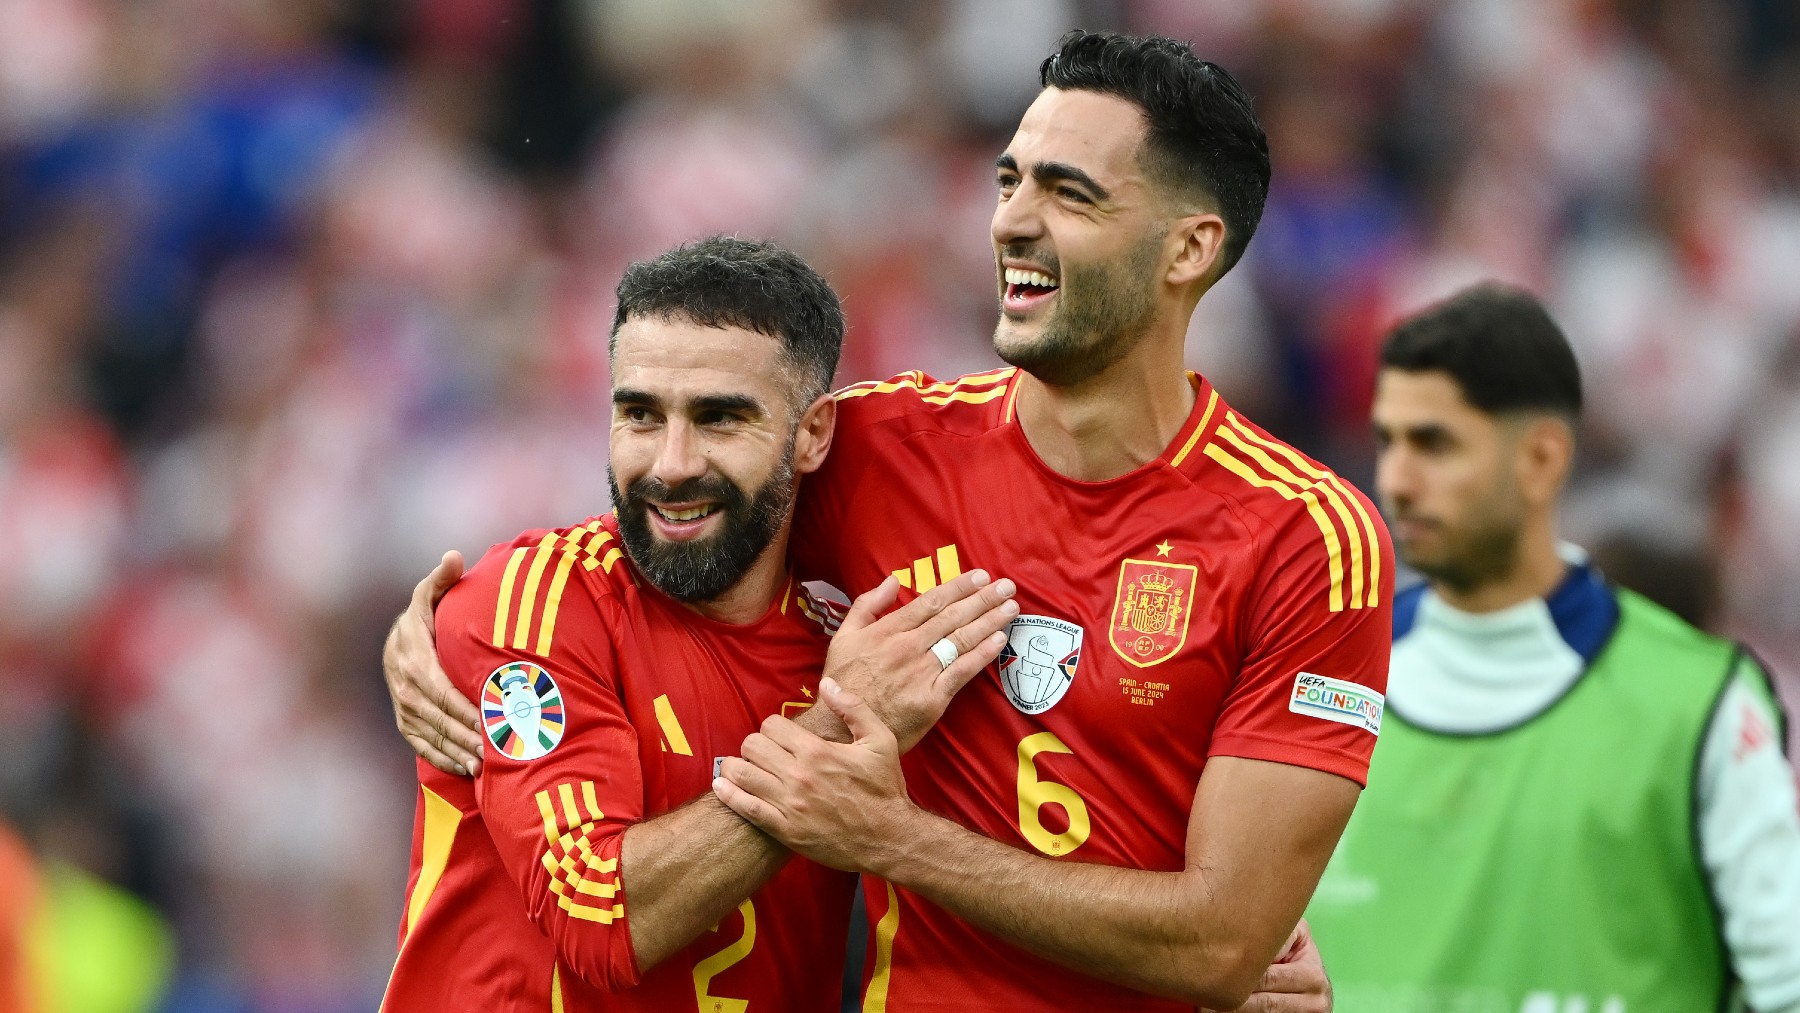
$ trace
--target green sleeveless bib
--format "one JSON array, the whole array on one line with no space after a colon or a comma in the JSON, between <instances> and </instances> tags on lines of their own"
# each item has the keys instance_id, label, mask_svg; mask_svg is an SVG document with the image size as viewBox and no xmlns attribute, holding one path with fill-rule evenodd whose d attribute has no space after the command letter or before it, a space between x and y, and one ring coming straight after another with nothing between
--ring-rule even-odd
<instances>
[{"instance_id":1,"label":"green sleeveless bib","mask_svg":"<svg viewBox=\"0 0 1800 1013\"><path fill-rule=\"evenodd\" d=\"M1620 623L1595 662L1549 710L1511 729L1483 735L1444 735L1410 724L1389 709L1365 791L1307 913L1335 987L1338 1013L1689 1013L1722 1008L1730 974L1695 837L1695 786L1700 748L1713 708L1735 666L1733 645L1701 633L1635 594L1619 589Z\"/></svg>"}]
</instances>

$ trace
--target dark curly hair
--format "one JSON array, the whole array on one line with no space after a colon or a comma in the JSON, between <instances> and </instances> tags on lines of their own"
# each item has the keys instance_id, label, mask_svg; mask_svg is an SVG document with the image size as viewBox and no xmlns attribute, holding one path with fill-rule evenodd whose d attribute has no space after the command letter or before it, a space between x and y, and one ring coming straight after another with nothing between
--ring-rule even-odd
<instances>
[{"instance_id":1,"label":"dark curly hair","mask_svg":"<svg viewBox=\"0 0 1800 1013\"><path fill-rule=\"evenodd\" d=\"M1076 30L1066 34L1039 69L1042 86L1102 93L1130 101L1144 112L1148 125L1143 161L1146 172L1159 184L1213 206L1226 224L1219 277L1238 262L1258 226L1269 187L1271 167L1266 137L1246 91L1227 70L1196 55L1190 45L1173 39Z\"/></svg>"},{"instance_id":2,"label":"dark curly hair","mask_svg":"<svg viewBox=\"0 0 1800 1013\"><path fill-rule=\"evenodd\" d=\"M840 354L846 324L840 300L824 278L797 255L775 244L719 235L692 242L628 266L616 289L617 307L609 340L610 353L621 325L634 316L681 318L706 327L739 327L781 340L786 360L801 378L798 406L803 407L830 389Z\"/></svg>"}]
</instances>

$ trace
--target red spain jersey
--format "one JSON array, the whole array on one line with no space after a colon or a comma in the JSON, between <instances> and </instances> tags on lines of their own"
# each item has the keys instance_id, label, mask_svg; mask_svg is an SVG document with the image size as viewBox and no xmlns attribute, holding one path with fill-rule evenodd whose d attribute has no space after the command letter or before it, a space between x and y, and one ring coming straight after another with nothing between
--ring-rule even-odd
<instances>
[{"instance_id":1,"label":"red spain jersey","mask_svg":"<svg viewBox=\"0 0 1800 1013\"><path fill-rule=\"evenodd\" d=\"M384 1011L697 1011L836 1011L853 879L797 857L717 927L651 970L639 969L630 940L631 899L619 866L624 829L710 792L715 757L733 755L767 715L800 711L811 704L828 642L813 603L791 582L761 621L739 627L695 615L641 581L622 552L611 515L566 530L530 533L492 550L445 596L436 613L440 661L453 681L480 709L485 732L482 772L474 779L444 775L421 761L408 898Z\"/></svg>"},{"instance_id":2,"label":"red spain jersey","mask_svg":"<svg viewBox=\"0 0 1800 1013\"><path fill-rule=\"evenodd\" d=\"M933 731L903 759L909 792L919 805L996 839L1055 858L1164 871L1184 869L1187 824L1202 768L1216 754L1315 767L1363 783L1378 729L1390 647L1391 546L1379 515L1360 492L1237 414L1198 376L1194 412L1160 459L1113 480L1089 483L1062 477L1038 459L1013 416L1016 370L1006 369L939 383L916 373L839 392L837 436L826 468L803 484L803 509L791 548L806 569L845 589L867 588L891 572L916 594L976 566L1017 581L1020 611L999 661L961 693ZM871 926L865 1010L1175 1010L1183 1007L1059 967L984 933L917 896L871 878L865 885Z\"/></svg>"}]
</instances>

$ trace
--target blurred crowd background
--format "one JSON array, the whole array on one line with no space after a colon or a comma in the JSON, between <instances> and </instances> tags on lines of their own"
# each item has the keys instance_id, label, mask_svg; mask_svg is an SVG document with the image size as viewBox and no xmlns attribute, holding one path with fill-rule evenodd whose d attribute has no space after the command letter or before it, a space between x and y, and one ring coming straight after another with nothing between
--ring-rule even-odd
<instances>
[{"instance_id":1,"label":"blurred crowd background","mask_svg":"<svg viewBox=\"0 0 1800 1013\"><path fill-rule=\"evenodd\" d=\"M1247 260L1201 305L1189 355L1241 409L1369 487L1367 407L1378 338L1396 316L1482 277L1509 279L1544 294L1580 352L1592 401L1565 533L1595 550L1615 575L1713 629L1743 638L1790 678L1800 662L1800 6L1781 0L164 0L0 0L0 805L17 838L0 835L0 912L52 911L32 956L63 978L48 1009L308 1012L373 1009L390 968L407 867L414 778L378 678L379 640L410 586L447 547L477 556L488 543L605 508L606 336L613 284L626 261L714 231L780 239L812 259L844 295L851 323L844 382L916 368L946 376L991 365L993 160L1036 89L1036 64L1067 27L1113 27L1186 37L1249 84L1272 139L1274 191Z\"/></svg>"}]
</instances>

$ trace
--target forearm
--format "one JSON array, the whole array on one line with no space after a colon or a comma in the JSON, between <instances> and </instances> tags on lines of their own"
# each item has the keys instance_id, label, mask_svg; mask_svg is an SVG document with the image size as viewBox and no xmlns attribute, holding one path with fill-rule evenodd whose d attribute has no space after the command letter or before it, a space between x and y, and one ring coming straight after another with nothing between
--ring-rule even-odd
<instances>
[{"instance_id":1,"label":"forearm","mask_svg":"<svg viewBox=\"0 0 1800 1013\"><path fill-rule=\"evenodd\" d=\"M869 871L917 893L981 928L1053 961L1130 987L1219 1009L1234 1009L1246 999L1275 951L1248 953L1255 944L1231 929L1230 920L1216 906L1203 869L1155 872L1039 857L970 831L934 815L916 810L913 818L870 863Z\"/></svg>"},{"instance_id":2,"label":"forearm","mask_svg":"<svg viewBox=\"0 0 1800 1013\"><path fill-rule=\"evenodd\" d=\"M640 970L647 971L719 923L722 918L776 874L792 852L732 812L709 793L669 813L635 825L625 832L620 868L630 913L627 924Z\"/></svg>"}]
</instances>

